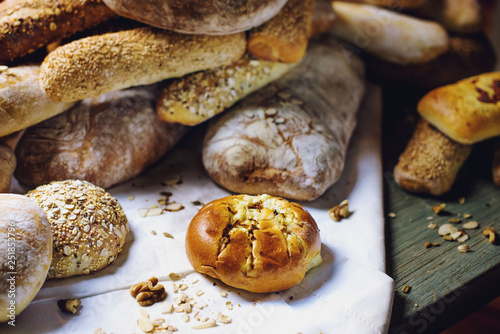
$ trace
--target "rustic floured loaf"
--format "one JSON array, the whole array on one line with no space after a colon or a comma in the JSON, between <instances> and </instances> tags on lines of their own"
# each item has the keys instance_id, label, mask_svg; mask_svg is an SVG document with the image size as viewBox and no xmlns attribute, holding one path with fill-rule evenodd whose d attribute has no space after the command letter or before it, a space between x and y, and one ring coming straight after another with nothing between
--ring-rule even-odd
<instances>
[{"instance_id":1,"label":"rustic floured loaf","mask_svg":"<svg viewBox=\"0 0 500 334\"><path fill-rule=\"evenodd\" d=\"M235 195L213 201L204 206L193 218L187 230L185 242L186 253L190 262L197 271L219 279L228 285L253 292L265 293L283 290L298 284L303 278L307 271L321 263L321 242L318 228L313 218L303 207L280 198L267 195L252 196L246 195Z\"/></svg>"}]
</instances>

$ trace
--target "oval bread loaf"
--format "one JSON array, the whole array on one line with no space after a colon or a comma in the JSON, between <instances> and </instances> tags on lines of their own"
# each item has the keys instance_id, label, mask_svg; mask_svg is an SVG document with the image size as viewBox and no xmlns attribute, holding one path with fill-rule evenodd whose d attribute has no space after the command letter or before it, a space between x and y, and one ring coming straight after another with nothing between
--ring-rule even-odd
<instances>
[{"instance_id":1,"label":"oval bread loaf","mask_svg":"<svg viewBox=\"0 0 500 334\"><path fill-rule=\"evenodd\" d=\"M280 198L264 195L257 196L235 195L213 201L204 206L191 221L186 234L186 253L190 262L197 271L219 279L228 285L249 291L263 293L283 290L298 284L303 278L308 269L318 265L321 261L321 242L318 227L310 214L299 205Z\"/></svg>"},{"instance_id":2,"label":"oval bread loaf","mask_svg":"<svg viewBox=\"0 0 500 334\"><path fill-rule=\"evenodd\" d=\"M15 316L24 310L37 294L47 276L52 257L52 233L48 219L45 213L33 200L21 195L7 194L0 194L0 248L2 252L2 258L0 262L0 322L15 320Z\"/></svg>"}]
</instances>

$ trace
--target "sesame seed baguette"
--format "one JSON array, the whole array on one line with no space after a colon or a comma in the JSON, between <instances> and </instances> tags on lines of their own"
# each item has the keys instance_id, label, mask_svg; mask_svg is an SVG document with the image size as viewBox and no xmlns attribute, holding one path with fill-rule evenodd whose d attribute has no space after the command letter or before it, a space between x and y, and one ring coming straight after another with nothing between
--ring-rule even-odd
<instances>
[{"instance_id":1,"label":"sesame seed baguette","mask_svg":"<svg viewBox=\"0 0 500 334\"><path fill-rule=\"evenodd\" d=\"M11 148L6 144L2 141L0 141L0 193L4 193L9 192L10 188L11 180L16 167L16 158Z\"/></svg>"},{"instance_id":2,"label":"sesame seed baguette","mask_svg":"<svg viewBox=\"0 0 500 334\"><path fill-rule=\"evenodd\" d=\"M288 63L294 63L303 58L306 50L310 34L313 14L314 0L290 0L273 19L260 26L250 30L248 40L248 51L256 58L269 61L278 61Z\"/></svg>"},{"instance_id":3,"label":"sesame seed baguette","mask_svg":"<svg viewBox=\"0 0 500 334\"><path fill-rule=\"evenodd\" d=\"M179 123L193 126L210 119L246 96L280 77L295 65L275 62L261 61L252 59L248 54L233 64L188 75L173 81L163 91L157 105L157 111L160 118L165 121Z\"/></svg>"},{"instance_id":4,"label":"sesame seed baguette","mask_svg":"<svg viewBox=\"0 0 500 334\"><path fill-rule=\"evenodd\" d=\"M0 5L0 63L4 63L33 52L43 46L54 41L70 36L75 33L92 27L116 15L99 0L88 0L84 1L78 0L5 0Z\"/></svg>"},{"instance_id":5,"label":"sesame seed baguette","mask_svg":"<svg viewBox=\"0 0 500 334\"><path fill-rule=\"evenodd\" d=\"M452 140L434 128L422 118L417 125L416 129L405 150L400 156L399 161L394 170L394 177L396 181L401 187L407 191L415 193L426 193L437 196L448 192L451 188L455 180L457 173L471 152L472 146L458 143Z\"/></svg>"},{"instance_id":6,"label":"sesame seed baguette","mask_svg":"<svg viewBox=\"0 0 500 334\"><path fill-rule=\"evenodd\" d=\"M40 67L36 65L28 66L10 67L2 66L0 69L0 138L26 128L60 113L71 107L75 103L63 103L55 102L48 98L40 86L39 81L39 77Z\"/></svg>"},{"instance_id":7,"label":"sesame seed baguette","mask_svg":"<svg viewBox=\"0 0 500 334\"><path fill-rule=\"evenodd\" d=\"M229 64L241 58L246 48L245 33L218 36L198 35L185 35L155 28L144 27L80 39L58 48L47 56L41 67L41 85L49 97L56 101L75 101L98 96L107 92L140 85L152 84L169 78L180 77L189 73Z\"/></svg>"}]
</instances>

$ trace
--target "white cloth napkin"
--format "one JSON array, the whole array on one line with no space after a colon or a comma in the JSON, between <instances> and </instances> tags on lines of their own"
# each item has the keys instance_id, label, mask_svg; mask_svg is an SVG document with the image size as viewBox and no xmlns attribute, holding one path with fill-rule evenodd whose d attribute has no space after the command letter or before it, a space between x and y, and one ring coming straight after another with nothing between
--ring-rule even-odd
<instances>
[{"instance_id":1,"label":"white cloth napkin","mask_svg":"<svg viewBox=\"0 0 500 334\"><path fill-rule=\"evenodd\" d=\"M381 139L381 93L378 87L370 86L359 115L359 123L350 146L343 175L336 185L314 202L301 202L315 219L321 231L323 263L311 270L299 285L283 292L267 294L254 294L231 288L218 281L196 273L190 265L184 252L184 237L187 226L200 207L191 202L198 201L204 203L228 195L227 191L214 184L202 169L200 151L200 136L191 132L186 140L146 174L109 190L122 205L130 223L131 233L127 246L112 265L94 274L67 279L47 281L33 302L16 320L16 327L0 324L0 333L90 333L100 327L108 333L140 333L137 323L140 307L127 291L131 285L155 276L164 284L168 294L167 302L172 302L176 296L168 274L175 272L183 276L182 280L174 283L185 283L189 288L183 292L199 301L204 307L199 313L212 318L220 312L231 317L231 323L218 325L203 331L214 333L386 333L389 321L393 294L393 280L385 274L384 226L382 202ZM139 210L156 204L162 191L172 191L171 200L183 204L184 210L144 218L137 214ZM154 318L162 317L179 329L179 334L197 331L190 327L198 323L190 313L190 322L183 322L180 313L160 314L161 302L145 309ZM56 300L66 298L81 298L83 307L77 315L65 315L58 310ZM352 216L339 222L333 221L328 215L328 209L348 198ZM174 186L163 186L161 181L179 177L184 183ZM174 235L174 239L163 236L164 232ZM227 301L233 305L232 311L227 308ZM219 291L224 291L229 295L222 297Z\"/></svg>"}]
</instances>

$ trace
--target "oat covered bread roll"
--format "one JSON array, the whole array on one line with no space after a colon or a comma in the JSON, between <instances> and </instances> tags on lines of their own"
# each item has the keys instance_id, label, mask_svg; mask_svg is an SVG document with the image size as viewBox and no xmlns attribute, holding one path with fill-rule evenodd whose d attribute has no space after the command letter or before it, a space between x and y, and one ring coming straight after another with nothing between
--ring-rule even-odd
<instances>
[{"instance_id":1,"label":"oat covered bread roll","mask_svg":"<svg viewBox=\"0 0 500 334\"><path fill-rule=\"evenodd\" d=\"M32 200L24 196L11 194L0 194L0 246L2 257L0 264L0 322L15 320L15 316L23 311L34 298L45 281L52 257L52 234L49 221L44 211ZM13 308L11 302L15 303Z\"/></svg>"},{"instance_id":2,"label":"oat covered bread roll","mask_svg":"<svg viewBox=\"0 0 500 334\"><path fill-rule=\"evenodd\" d=\"M403 65L387 62L370 55L365 55L368 79L378 82L407 85L408 86L431 89L450 84L462 79L472 76L491 71L494 69L496 62L495 52L489 38L483 33L471 35L458 35L450 36L450 47L449 51L435 59L424 64Z\"/></svg>"},{"instance_id":3,"label":"oat covered bread roll","mask_svg":"<svg viewBox=\"0 0 500 334\"><path fill-rule=\"evenodd\" d=\"M410 192L417 193L425 193L437 196L445 193L450 190L461 167L471 152L472 146L458 143L452 140L434 128L426 121L421 119L417 125L416 129L405 150L401 155L397 164L394 170L394 177L397 183L404 189Z\"/></svg>"},{"instance_id":4,"label":"oat covered bread roll","mask_svg":"<svg viewBox=\"0 0 500 334\"><path fill-rule=\"evenodd\" d=\"M273 17L282 7L287 0L252 0L238 1L216 0L186 0L182 1L170 0L145 0L141 1L129 0L103 0L111 9L121 16L140 21L149 25L182 33L205 34L231 34L248 30L265 22Z\"/></svg>"},{"instance_id":5,"label":"oat covered bread roll","mask_svg":"<svg viewBox=\"0 0 500 334\"><path fill-rule=\"evenodd\" d=\"M14 153L11 148L0 140L0 193L4 193L9 192L12 178L14 171L16 167L16 158Z\"/></svg>"},{"instance_id":6,"label":"oat covered bread roll","mask_svg":"<svg viewBox=\"0 0 500 334\"><path fill-rule=\"evenodd\" d=\"M339 178L344 165L345 155L349 141L356 124L356 114L365 91L363 65L355 55L347 59L341 48L333 41L329 39L322 44L312 43L304 60L296 67L273 83L247 97L209 125L204 142L202 159L207 172L216 183L234 192L253 194L260 194L264 193L297 200L312 200L323 194Z\"/></svg>"},{"instance_id":7,"label":"oat covered bread roll","mask_svg":"<svg viewBox=\"0 0 500 334\"><path fill-rule=\"evenodd\" d=\"M449 50L449 40L446 30L440 25L434 22L419 19L406 15L368 5L353 4L335 1L332 4L337 17L336 21L331 30L333 35L367 52L384 60L402 65L427 63Z\"/></svg>"},{"instance_id":8,"label":"oat covered bread roll","mask_svg":"<svg viewBox=\"0 0 500 334\"><path fill-rule=\"evenodd\" d=\"M95 186L85 181L75 180L53 182L36 188L25 195L34 200L45 212L49 219L53 235L53 249L52 260L48 274L48 278L65 278L77 275L89 274L105 267L116 259L117 255L122 249L127 237L129 228L127 219L118 201L103 189Z\"/></svg>"},{"instance_id":9,"label":"oat covered bread roll","mask_svg":"<svg viewBox=\"0 0 500 334\"><path fill-rule=\"evenodd\" d=\"M157 111L160 118L167 122L173 122L193 126L205 121L225 110L246 96L275 80L291 69L295 65L253 59L250 55L246 55L232 64L187 75L181 78L172 80L163 91L157 105Z\"/></svg>"},{"instance_id":10,"label":"oat covered bread roll","mask_svg":"<svg viewBox=\"0 0 500 334\"><path fill-rule=\"evenodd\" d=\"M79 39L58 48L46 57L41 67L40 82L43 89L50 98L56 101L70 102L98 96L104 93L134 86L152 84L168 78L179 77L189 73L229 64L241 58L246 48L246 38L244 33L220 36L196 35L186 35L149 27L143 27Z\"/></svg>"},{"instance_id":11,"label":"oat covered bread roll","mask_svg":"<svg viewBox=\"0 0 500 334\"><path fill-rule=\"evenodd\" d=\"M97 25L116 15L99 0L5 0L0 5L0 49L0 64L4 63L33 52L46 44L56 41Z\"/></svg>"},{"instance_id":12,"label":"oat covered bread roll","mask_svg":"<svg viewBox=\"0 0 500 334\"><path fill-rule=\"evenodd\" d=\"M75 103L63 103L55 102L48 98L40 86L39 79L40 67L35 65L11 67L0 67L0 137L2 137L26 128L58 114L71 107Z\"/></svg>"},{"instance_id":13,"label":"oat covered bread roll","mask_svg":"<svg viewBox=\"0 0 500 334\"><path fill-rule=\"evenodd\" d=\"M289 202L283 199L266 195L253 196L245 195L235 195L212 201L203 207L192 220L187 230L185 242L186 253L190 262L197 271L218 279L231 286L253 292L265 293L287 289L299 283L309 269L321 263L321 242L318 228L312 216L298 204Z\"/></svg>"},{"instance_id":14,"label":"oat covered bread roll","mask_svg":"<svg viewBox=\"0 0 500 334\"><path fill-rule=\"evenodd\" d=\"M426 94L419 102L417 108L421 116L442 132L457 142L465 144L472 144L496 136L500 135L500 72L489 72L468 78L446 86L437 88Z\"/></svg>"},{"instance_id":15,"label":"oat covered bread roll","mask_svg":"<svg viewBox=\"0 0 500 334\"><path fill-rule=\"evenodd\" d=\"M126 90L107 93L99 97L82 101L74 107L64 113L30 128L24 134L18 144L16 151L19 163L15 175L20 182L30 186L37 186L57 180L76 179L85 180L98 186L106 188L132 178L157 161L178 142L186 131L186 127L161 121L156 114L156 104L158 93L151 87L140 87Z\"/></svg>"}]
</instances>

